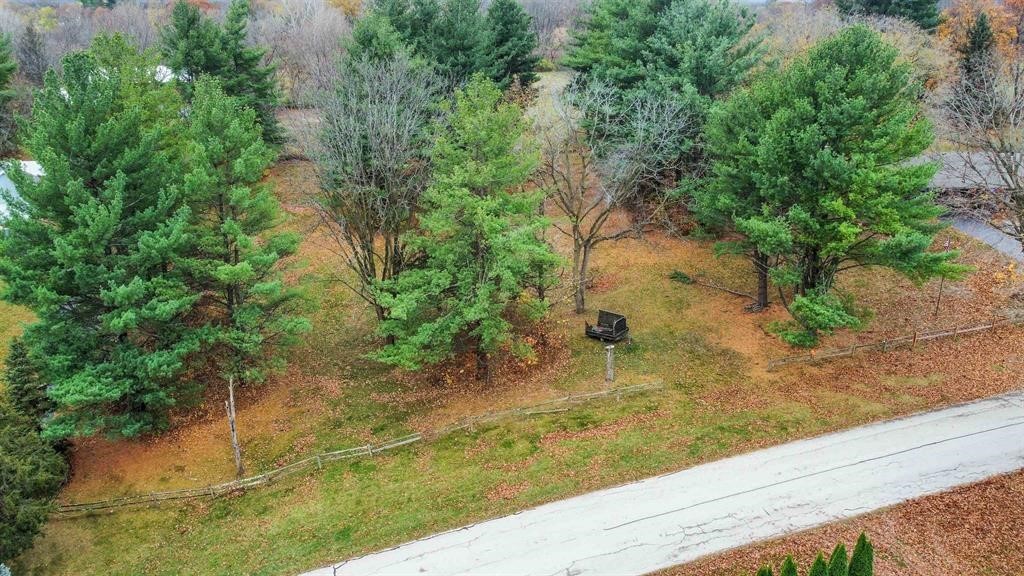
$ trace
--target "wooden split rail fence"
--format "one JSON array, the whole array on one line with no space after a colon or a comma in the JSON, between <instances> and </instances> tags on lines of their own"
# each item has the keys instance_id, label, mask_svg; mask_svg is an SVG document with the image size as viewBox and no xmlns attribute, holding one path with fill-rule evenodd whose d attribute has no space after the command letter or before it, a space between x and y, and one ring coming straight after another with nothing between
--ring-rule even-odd
<instances>
[{"instance_id":1,"label":"wooden split rail fence","mask_svg":"<svg viewBox=\"0 0 1024 576\"><path fill-rule=\"evenodd\" d=\"M661 382L634 385L562 397L531 406L483 414L461 420L450 426L434 431L412 434L384 442L317 454L258 475L204 487L149 493L91 502L62 504L57 507L57 515L65 517L111 511L131 507L202 498L213 498L235 492L265 485L296 473L314 468L322 468L325 464L341 460L369 457L422 441L434 439L459 431L495 421L514 418L565 412L577 405L601 398L613 397L617 398L663 388Z\"/></svg>"},{"instance_id":2,"label":"wooden split rail fence","mask_svg":"<svg viewBox=\"0 0 1024 576\"><path fill-rule=\"evenodd\" d=\"M998 317L989 322L975 325L939 330L920 332L916 331L912 334L891 339L861 344L855 344L848 347L835 348L775 359L768 363L768 370L773 370L786 365L815 363L840 358L853 356L859 351L873 350L885 352L902 347L908 347L912 349L920 342L950 337L954 337L987 331L1006 326L1014 326L1024 324L1024 316Z\"/></svg>"}]
</instances>

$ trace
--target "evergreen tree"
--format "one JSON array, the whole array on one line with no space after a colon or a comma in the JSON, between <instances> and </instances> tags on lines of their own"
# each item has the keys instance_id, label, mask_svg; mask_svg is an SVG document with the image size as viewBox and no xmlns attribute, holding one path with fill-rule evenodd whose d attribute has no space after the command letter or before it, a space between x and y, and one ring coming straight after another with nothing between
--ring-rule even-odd
<instances>
[{"instance_id":1,"label":"evergreen tree","mask_svg":"<svg viewBox=\"0 0 1024 576\"><path fill-rule=\"evenodd\" d=\"M0 396L0 488L0 547L0 563L12 560L31 547L33 540L47 520L54 500L66 476L67 467L62 457L56 453L51 444L41 438L30 420L18 412Z\"/></svg>"},{"instance_id":2,"label":"evergreen tree","mask_svg":"<svg viewBox=\"0 0 1024 576\"><path fill-rule=\"evenodd\" d=\"M852 554L847 576L872 576L874 563L873 548L868 539L866 534L862 533L858 539Z\"/></svg>"},{"instance_id":3,"label":"evergreen tree","mask_svg":"<svg viewBox=\"0 0 1024 576\"><path fill-rule=\"evenodd\" d=\"M16 152L16 126L12 104L16 94L12 84L17 67L12 50L11 36L5 33L0 33L0 156L8 156Z\"/></svg>"},{"instance_id":4,"label":"evergreen tree","mask_svg":"<svg viewBox=\"0 0 1024 576\"><path fill-rule=\"evenodd\" d=\"M672 0L596 0L587 7L587 16L582 27L574 33L572 46L562 62L592 79L597 79L621 89L633 87L645 78L644 63L644 52L648 41L655 33L661 15L670 4Z\"/></svg>"},{"instance_id":5,"label":"evergreen tree","mask_svg":"<svg viewBox=\"0 0 1024 576\"><path fill-rule=\"evenodd\" d=\"M836 547L830 557L828 564L828 576L847 576L848 566L848 555L844 544L840 543Z\"/></svg>"},{"instance_id":6,"label":"evergreen tree","mask_svg":"<svg viewBox=\"0 0 1024 576\"><path fill-rule=\"evenodd\" d=\"M601 107L616 106L621 117L628 118L631 103L643 98L673 99L689 111L689 137L680 141L673 175L685 193L703 173L705 162L701 135L707 113L713 101L727 94L745 81L764 53L760 36L750 34L756 18L749 11L724 0L597 0L589 7L587 23L576 35L564 63L582 73L581 82L611 87L618 92L618 96ZM662 174L643 185L648 189L661 187Z\"/></svg>"},{"instance_id":7,"label":"evergreen tree","mask_svg":"<svg viewBox=\"0 0 1024 576\"><path fill-rule=\"evenodd\" d=\"M397 278L384 284L380 300L390 312L381 325L381 333L395 339L375 356L385 362L412 369L448 358L461 349L475 352L479 378L488 376L490 355L506 344L522 351L526 345L516 341L507 314L523 292L523 281L535 263L556 258L536 234L546 223L538 211L541 195L521 190L538 163L537 153L523 140L528 126L521 108L501 101L501 91L490 81L478 76L457 93L449 125L438 138L433 148L434 180L422 197L418 231L408 242L423 254L423 266L402 272Z\"/></svg>"},{"instance_id":8,"label":"evergreen tree","mask_svg":"<svg viewBox=\"0 0 1024 576\"><path fill-rule=\"evenodd\" d=\"M246 44L250 6L248 0L231 0L223 27L219 27L214 21L203 14L199 8L183 0L179 0L174 7L170 24L161 32L162 51L167 64L173 70L186 101L191 102L194 83L203 75L217 77L226 95L239 98L244 106L252 108L257 112L266 142L278 144L284 140L274 113L279 102L274 67L261 64L267 51L263 48L250 46Z\"/></svg>"},{"instance_id":9,"label":"evergreen tree","mask_svg":"<svg viewBox=\"0 0 1024 576\"><path fill-rule=\"evenodd\" d=\"M780 572L780 576L798 576L797 571L797 567L795 562L792 556L788 556L784 561L781 567Z\"/></svg>"},{"instance_id":10,"label":"evergreen tree","mask_svg":"<svg viewBox=\"0 0 1024 576\"><path fill-rule=\"evenodd\" d=\"M219 77L224 91L228 96L239 98L242 105L256 111L262 128L264 141L273 144L283 143L284 136L276 119L275 110L279 103L274 67L262 65L267 49L260 47L251 47L246 44L250 11L250 0L232 0L229 6L222 33L222 49L225 60L224 67L219 70L214 70L210 73Z\"/></svg>"},{"instance_id":11,"label":"evergreen tree","mask_svg":"<svg viewBox=\"0 0 1024 576\"><path fill-rule=\"evenodd\" d=\"M367 61L377 63L392 60L400 56L408 56L409 51L402 36L384 13L380 12L371 12L357 21L354 26L352 36L346 45L345 62L352 62Z\"/></svg>"},{"instance_id":12,"label":"evergreen tree","mask_svg":"<svg viewBox=\"0 0 1024 576\"><path fill-rule=\"evenodd\" d=\"M489 54L488 37L484 19L480 9L480 0L445 0L433 25L429 30L429 40L421 43L427 46L425 56L436 65L439 73L450 79L457 85L461 85L477 72L488 69L491 63Z\"/></svg>"},{"instance_id":13,"label":"evergreen tree","mask_svg":"<svg viewBox=\"0 0 1024 576\"><path fill-rule=\"evenodd\" d=\"M478 72L491 73L493 64L490 52L491 37L485 17L481 13L479 0L377 0L370 15L385 16L415 56L433 65L438 73L456 86L461 85Z\"/></svg>"},{"instance_id":14,"label":"evergreen tree","mask_svg":"<svg viewBox=\"0 0 1024 576\"><path fill-rule=\"evenodd\" d=\"M991 80L987 77L995 64L994 58L995 50L995 40L988 16L985 12L981 12L975 19L968 31L964 42L955 48L959 55L959 65L961 73L961 82L974 86Z\"/></svg>"},{"instance_id":15,"label":"evergreen tree","mask_svg":"<svg viewBox=\"0 0 1024 576\"><path fill-rule=\"evenodd\" d=\"M433 42L434 27L441 13L441 0L377 0L371 13L384 15L399 33L403 40L417 55L425 57L431 54Z\"/></svg>"},{"instance_id":16,"label":"evergreen tree","mask_svg":"<svg viewBox=\"0 0 1024 576\"><path fill-rule=\"evenodd\" d=\"M863 14L898 17L905 18L918 24L922 29L930 31L937 27L940 19L939 15L938 4L936 0L836 0L836 5L844 14Z\"/></svg>"},{"instance_id":17,"label":"evergreen tree","mask_svg":"<svg viewBox=\"0 0 1024 576\"><path fill-rule=\"evenodd\" d=\"M192 85L202 74L218 74L226 65L227 57L223 49L220 29L214 21L203 14L199 7L185 0L178 0L173 7L170 24L161 30L161 48L165 63L175 74L177 82L186 100L191 100Z\"/></svg>"},{"instance_id":18,"label":"evergreen tree","mask_svg":"<svg viewBox=\"0 0 1024 576\"><path fill-rule=\"evenodd\" d=\"M47 69L46 48L42 37L34 23L30 21L26 26L17 43L17 59L20 72L24 79L34 86L42 86L44 76Z\"/></svg>"},{"instance_id":19,"label":"evergreen tree","mask_svg":"<svg viewBox=\"0 0 1024 576\"><path fill-rule=\"evenodd\" d=\"M32 309L39 320L25 333L25 341L58 408L56 417L47 421L45 435L54 438L105 432L129 437L165 427L167 411L183 393L180 377L187 357L199 348L184 322L195 300L174 262L187 245L188 210L182 207L176 186L183 171L177 158L175 129L182 105L174 89L155 81L156 61L131 49L122 38L97 38L96 51L65 56L61 74L49 72L27 125L26 149L41 164L44 174L37 180L15 168L11 172L19 197L4 193L12 211L0 244L0 275L7 284L6 300Z\"/></svg>"},{"instance_id":20,"label":"evergreen tree","mask_svg":"<svg viewBox=\"0 0 1024 576\"><path fill-rule=\"evenodd\" d=\"M45 383L40 380L37 370L29 354L28 348L20 338L16 338L11 342L2 380L8 397L12 405L17 411L26 416L38 425L54 408L52 401L47 396Z\"/></svg>"},{"instance_id":21,"label":"evergreen tree","mask_svg":"<svg viewBox=\"0 0 1024 576\"><path fill-rule=\"evenodd\" d=\"M812 344L819 332L857 323L848 303L831 292L838 272L858 266L886 266L918 282L935 276L956 277L965 269L952 263L955 253L928 251L939 225L934 221L941 212L927 189L936 167L928 164L911 165L906 162L922 153L932 142L931 127L920 111L919 88L911 79L909 65L897 63L897 51L865 26L854 26L819 44L779 74L768 75L748 89L743 89L715 109L707 129L708 147L714 157L714 181L697 195L703 214L716 213L747 237L757 251L781 259L771 274L778 285L793 288L798 296L788 308L803 329L785 335L793 343Z\"/></svg>"},{"instance_id":22,"label":"evergreen tree","mask_svg":"<svg viewBox=\"0 0 1024 576\"><path fill-rule=\"evenodd\" d=\"M807 576L828 576L828 567L823 555L819 553L816 558L809 571Z\"/></svg>"},{"instance_id":23,"label":"evergreen tree","mask_svg":"<svg viewBox=\"0 0 1024 576\"><path fill-rule=\"evenodd\" d=\"M306 321L293 315L298 294L284 285L279 273L282 258L295 253L299 238L293 234L267 235L280 218L280 207L269 186L260 183L275 154L262 140L256 113L236 98L227 97L214 79L197 81L186 134L189 171L184 179L183 192L192 210L189 234L193 244L193 252L183 265L196 285L205 289L201 307L206 311L209 324L204 338L213 345L205 349L205 355L219 366L221 374L241 382L262 380L265 368L276 365L275 347L287 344L308 327Z\"/></svg>"},{"instance_id":24,"label":"evergreen tree","mask_svg":"<svg viewBox=\"0 0 1024 576\"><path fill-rule=\"evenodd\" d=\"M873 548L863 532L858 540L851 564L847 566L847 556L845 546L841 544L837 545L833 552L830 562L826 564L823 555L819 553L806 575L811 576L873 576ZM780 576L798 576L798 567L791 556L785 559L780 571ZM756 576L773 576L773 571L771 567L763 567L757 571Z\"/></svg>"},{"instance_id":25,"label":"evergreen tree","mask_svg":"<svg viewBox=\"0 0 1024 576\"><path fill-rule=\"evenodd\" d=\"M535 70L540 58L534 53L538 46L537 34L531 30L531 17L516 0L494 0L488 8L486 20L490 46L489 51L491 60L489 77L503 89L508 88L517 76L522 86L530 86L538 79Z\"/></svg>"},{"instance_id":26,"label":"evergreen tree","mask_svg":"<svg viewBox=\"0 0 1024 576\"><path fill-rule=\"evenodd\" d=\"M963 44L956 47L957 51L960 55L962 61L970 60L973 57L980 55L987 56L994 46L994 34L988 16L985 12L981 12L975 19L968 31L967 36Z\"/></svg>"}]
</instances>

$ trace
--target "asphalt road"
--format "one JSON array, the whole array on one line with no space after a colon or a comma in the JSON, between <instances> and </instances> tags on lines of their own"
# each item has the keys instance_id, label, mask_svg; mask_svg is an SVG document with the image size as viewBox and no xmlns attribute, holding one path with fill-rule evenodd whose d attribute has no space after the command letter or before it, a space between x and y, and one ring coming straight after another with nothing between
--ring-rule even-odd
<instances>
[{"instance_id":1,"label":"asphalt road","mask_svg":"<svg viewBox=\"0 0 1024 576\"><path fill-rule=\"evenodd\" d=\"M573 575L639 575L739 546L861 514L915 498L1024 468L1024 391L963 405L876 424L754 452L639 482L587 494L436 535L309 573L313 575Z\"/></svg>"}]
</instances>

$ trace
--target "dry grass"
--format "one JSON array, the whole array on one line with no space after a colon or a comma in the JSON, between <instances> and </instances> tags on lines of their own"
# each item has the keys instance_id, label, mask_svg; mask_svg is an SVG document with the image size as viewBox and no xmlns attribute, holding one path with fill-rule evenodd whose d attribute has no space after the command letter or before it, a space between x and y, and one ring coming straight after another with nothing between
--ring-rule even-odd
<instances>
[{"instance_id":1,"label":"dry grass","mask_svg":"<svg viewBox=\"0 0 1024 576\"><path fill-rule=\"evenodd\" d=\"M34 317L31 312L24 308L16 306L0 301L0 367L2 367L3 362L7 355L9 342L14 338L20 335L25 325L32 322ZM0 290L2 290L2 285L0 285Z\"/></svg>"}]
</instances>

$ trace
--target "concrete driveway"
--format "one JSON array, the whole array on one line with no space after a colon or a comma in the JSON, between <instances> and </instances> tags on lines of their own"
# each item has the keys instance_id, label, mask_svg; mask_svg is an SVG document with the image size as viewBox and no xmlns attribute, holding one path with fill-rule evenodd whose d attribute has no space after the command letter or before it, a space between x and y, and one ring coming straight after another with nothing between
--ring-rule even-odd
<instances>
[{"instance_id":1,"label":"concrete driveway","mask_svg":"<svg viewBox=\"0 0 1024 576\"><path fill-rule=\"evenodd\" d=\"M862 514L914 498L1024 468L1024 392L1020 392L792 443L715 462L679 472L548 504L513 515L450 531L309 573L309 575L640 575L738 546Z\"/></svg>"}]
</instances>

